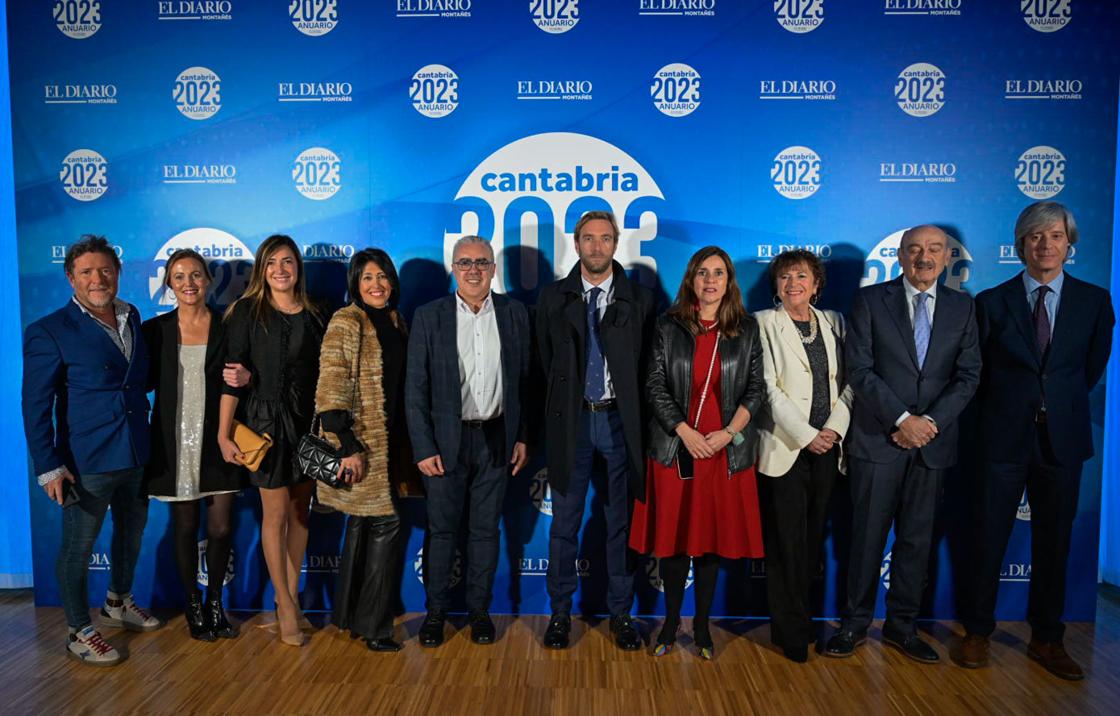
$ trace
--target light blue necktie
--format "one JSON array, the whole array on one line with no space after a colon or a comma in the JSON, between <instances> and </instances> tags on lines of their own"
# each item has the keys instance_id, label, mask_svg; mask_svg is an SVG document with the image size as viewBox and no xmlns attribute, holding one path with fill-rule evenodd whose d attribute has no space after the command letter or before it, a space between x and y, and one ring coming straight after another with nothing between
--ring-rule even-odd
<instances>
[{"instance_id":1,"label":"light blue necktie","mask_svg":"<svg viewBox=\"0 0 1120 716\"><path fill-rule=\"evenodd\" d=\"M923 292L916 295L916 304L914 316L914 339L919 369L923 367L929 345L931 331L931 327L925 301L930 296Z\"/></svg>"},{"instance_id":2,"label":"light blue necktie","mask_svg":"<svg viewBox=\"0 0 1120 716\"><path fill-rule=\"evenodd\" d=\"M586 369L584 396L588 401L599 402L603 397L605 382L605 362L600 343L599 330L598 299L603 290L597 286L590 289L587 301L587 346Z\"/></svg>"}]
</instances>

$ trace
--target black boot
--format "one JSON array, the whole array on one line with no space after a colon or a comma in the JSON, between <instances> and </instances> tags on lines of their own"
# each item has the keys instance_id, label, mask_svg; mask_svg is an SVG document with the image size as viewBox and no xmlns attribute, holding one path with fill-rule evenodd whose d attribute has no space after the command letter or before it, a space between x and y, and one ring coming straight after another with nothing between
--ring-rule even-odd
<instances>
[{"instance_id":1,"label":"black boot","mask_svg":"<svg viewBox=\"0 0 1120 716\"><path fill-rule=\"evenodd\" d=\"M209 627L215 637L231 639L236 637L239 633L238 627L231 623L228 619L225 613L220 595L216 596L208 596L206 606L206 614Z\"/></svg>"},{"instance_id":2,"label":"black boot","mask_svg":"<svg viewBox=\"0 0 1120 716\"><path fill-rule=\"evenodd\" d=\"M205 612L199 594L193 591L188 595L185 613L185 617L191 638L206 641L215 641L215 636L210 626L208 616Z\"/></svg>"}]
</instances>

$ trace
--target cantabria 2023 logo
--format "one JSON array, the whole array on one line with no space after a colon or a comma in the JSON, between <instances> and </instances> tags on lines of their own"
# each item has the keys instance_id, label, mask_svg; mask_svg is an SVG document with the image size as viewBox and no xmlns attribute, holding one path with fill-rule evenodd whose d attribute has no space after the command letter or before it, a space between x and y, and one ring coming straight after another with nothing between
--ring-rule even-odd
<instances>
[{"instance_id":1,"label":"cantabria 2023 logo","mask_svg":"<svg viewBox=\"0 0 1120 716\"><path fill-rule=\"evenodd\" d=\"M471 233L491 238L498 260L496 284L509 292L530 291L567 272L577 259L572 238L575 223L584 212L592 210L611 210L619 219L621 234L615 259L627 268L638 264L656 270L656 262L642 251L642 244L657 237L657 215L664 198L659 186L638 161L620 148L597 138L577 133L557 132L533 135L515 141L488 155L468 176L456 193L450 225L445 228L444 261L449 270L453 243L463 236Z\"/></svg>"},{"instance_id":2,"label":"cantabria 2023 logo","mask_svg":"<svg viewBox=\"0 0 1120 716\"><path fill-rule=\"evenodd\" d=\"M101 28L101 5L100 0L55 0L52 9L52 15L58 30L68 37L74 39L85 39L95 34Z\"/></svg>"},{"instance_id":3,"label":"cantabria 2023 logo","mask_svg":"<svg viewBox=\"0 0 1120 716\"><path fill-rule=\"evenodd\" d=\"M551 34L558 34L567 32L576 26L579 21L579 0L530 0L529 5L530 14L535 25L542 30Z\"/></svg>"}]
</instances>

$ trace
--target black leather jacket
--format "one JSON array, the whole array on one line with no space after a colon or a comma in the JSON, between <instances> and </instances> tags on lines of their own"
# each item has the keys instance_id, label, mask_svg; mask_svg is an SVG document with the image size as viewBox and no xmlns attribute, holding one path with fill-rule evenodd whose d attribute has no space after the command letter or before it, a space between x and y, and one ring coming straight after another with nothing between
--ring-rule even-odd
<instances>
[{"instance_id":1,"label":"black leather jacket","mask_svg":"<svg viewBox=\"0 0 1120 716\"><path fill-rule=\"evenodd\" d=\"M671 465L679 449L683 449L674 427L687 420L685 411L689 405L695 347L695 340L686 327L665 313L657 321L647 383L652 418L649 422L648 455L665 466ZM728 443L727 450L729 471L733 473L749 468L756 463L759 438L753 422L765 404L765 390L762 353L757 320L748 314L740 325L739 335L720 338L719 352L721 369L720 384L720 405L724 425L729 424L738 407L742 404L749 412L752 420L742 432L745 439L739 446Z\"/></svg>"}]
</instances>

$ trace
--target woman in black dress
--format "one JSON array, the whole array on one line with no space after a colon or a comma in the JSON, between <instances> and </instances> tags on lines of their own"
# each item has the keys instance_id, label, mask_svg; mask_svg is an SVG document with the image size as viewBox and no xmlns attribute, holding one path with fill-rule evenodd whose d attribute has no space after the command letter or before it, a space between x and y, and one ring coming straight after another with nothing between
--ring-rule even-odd
<instances>
[{"instance_id":1,"label":"woman in black dress","mask_svg":"<svg viewBox=\"0 0 1120 716\"><path fill-rule=\"evenodd\" d=\"M263 516L261 542L275 594L277 618L282 643L300 647L305 641L300 629L301 614L298 597L299 578L308 536L309 505L314 483L302 475L296 463L296 451L300 438L309 431L314 414L320 346L324 332L323 320L307 296L301 252L289 236L272 235L257 250L249 284L243 296L231 305L226 315L228 339L227 363L240 363L253 374L248 389L223 388L218 439L225 460L241 464L244 457L232 440L232 422L240 404L245 425L258 433L266 433L274 440L259 469L250 473L250 482L260 489Z\"/></svg>"},{"instance_id":2,"label":"woman in black dress","mask_svg":"<svg viewBox=\"0 0 1120 716\"><path fill-rule=\"evenodd\" d=\"M226 338L221 316L206 304L206 292L211 280L204 258L191 248L173 252L166 264L164 286L176 296L177 309L145 321L141 329L151 360L149 387L155 390L150 458L145 475L147 494L169 504L172 518L174 551L186 600L186 622L192 638L208 641L237 636L237 628L228 621L222 605L222 594L231 548L231 512L236 493L244 487L245 469L223 461L216 439L226 353ZM206 554L206 603L204 607L198 591L200 514L203 501L207 505ZM228 366L232 386L239 387L249 383L249 375L240 364Z\"/></svg>"}]
</instances>

